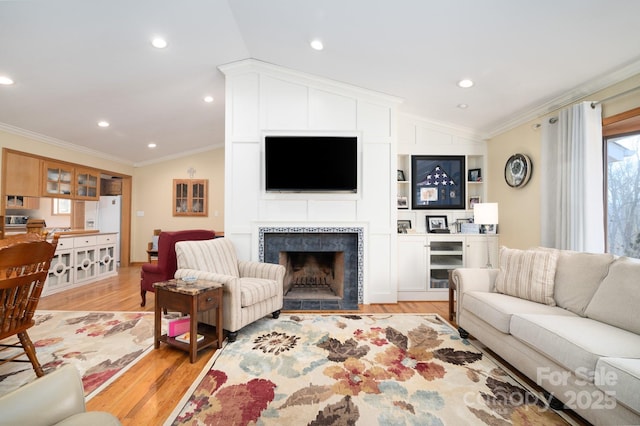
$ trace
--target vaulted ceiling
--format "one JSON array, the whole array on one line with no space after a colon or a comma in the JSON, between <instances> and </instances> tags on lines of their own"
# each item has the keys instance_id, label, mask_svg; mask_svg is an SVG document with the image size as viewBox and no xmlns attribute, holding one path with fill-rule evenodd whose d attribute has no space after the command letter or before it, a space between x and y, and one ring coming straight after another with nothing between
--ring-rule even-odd
<instances>
[{"instance_id":1,"label":"vaulted ceiling","mask_svg":"<svg viewBox=\"0 0 640 426\"><path fill-rule=\"evenodd\" d=\"M120 161L140 165L224 144L224 77L217 66L243 59L252 58L403 98L400 111L489 136L557 106L559 102L583 96L640 72L640 3L636 0L547 0L525 1L497 0L191 0L21 0L0 2L0 76L10 76L15 84L0 86L0 129L80 149ZM168 47L156 50L149 42L156 36L166 37ZM464 77L475 81L475 86L463 90L455 84ZM312 50L308 44L314 38L322 39L324 51ZM109 121L110 127L98 128L99 120ZM203 102L205 94L214 97L213 103Z\"/></svg>"}]
</instances>

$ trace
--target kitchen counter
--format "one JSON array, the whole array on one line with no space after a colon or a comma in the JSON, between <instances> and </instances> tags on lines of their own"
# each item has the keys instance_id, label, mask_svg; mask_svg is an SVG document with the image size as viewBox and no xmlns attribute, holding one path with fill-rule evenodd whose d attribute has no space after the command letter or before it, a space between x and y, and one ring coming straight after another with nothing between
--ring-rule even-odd
<instances>
[{"instance_id":1,"label":"kitchen counter","mask_svg":"<svg viewBox=\"0 0 640 426\"><path fill-rule=\"evenodd\" d=\"M76 229L72 229L61 231L56 231L55 228L49 231L50 234L58 233L61 237L63 236L72 235L76 236L77 235L94 234L98 234L101 232L98 230L94 230Z\"/></svg>"}]
</instances>

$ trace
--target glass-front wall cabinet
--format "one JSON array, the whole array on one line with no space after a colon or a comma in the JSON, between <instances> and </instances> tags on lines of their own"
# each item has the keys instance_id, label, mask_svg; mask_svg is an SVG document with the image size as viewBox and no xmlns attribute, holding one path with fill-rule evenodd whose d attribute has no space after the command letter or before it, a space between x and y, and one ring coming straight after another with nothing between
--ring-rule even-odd
<instances>
[{"instance_id":1,"label":"glass-front wall cabinet","mask_svg":"<svg viewBox=\"0 0 640 426\"><path fill-rule=\"evenodd\" d=\"M174 179L173 183L174 193L174 197L173 216L208 216L208 179Z\"/></svg>"},{"instance_id":2,"label":"glass-front wall cabinet","mask_svg":"<svg viewBox=\"0 0 640 426\"><path fill-rule=\"evenodd\" d=\"M44 162L44 178L43 187L45 196L50 196L54 195L60 198L71 198L72 195L74 171L72 167L65 164L48 161Z\"/></svg>"},{"instance_id":3,"label":"glass-front wall cabinet","mask_svg":"<svg viewBox=\"0 0 640 426\"><path fill-rule=\"evenodd\" d=\"M99 197L99 180L100 180L98 172L86 169L76 169L76 198L83 199L90 199L97 200Z\"/></svg>"}]
</instances>

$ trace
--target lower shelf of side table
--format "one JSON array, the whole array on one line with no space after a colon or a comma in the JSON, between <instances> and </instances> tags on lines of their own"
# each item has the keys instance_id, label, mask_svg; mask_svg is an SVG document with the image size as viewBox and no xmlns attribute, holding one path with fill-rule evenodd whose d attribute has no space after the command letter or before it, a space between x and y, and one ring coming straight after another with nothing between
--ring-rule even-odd
<instances>
[{"instance_id":1,"label":"lower shelf of side table","mask_svg":"<svg viewBox=\"0 0 640 426\"><path fill-rule=\"evenodd\" d=\"M206 324L198 323L198 334L205 336L201 341L197 342L197 347L196 351L215 345L215 347L220 348L223 342L218 342L216 327ZM173 337L170 337L165 334L160 336L159 341L188 352L190 352L191 348L190 343L177 340Z\"/></svg>"}]
</instances>

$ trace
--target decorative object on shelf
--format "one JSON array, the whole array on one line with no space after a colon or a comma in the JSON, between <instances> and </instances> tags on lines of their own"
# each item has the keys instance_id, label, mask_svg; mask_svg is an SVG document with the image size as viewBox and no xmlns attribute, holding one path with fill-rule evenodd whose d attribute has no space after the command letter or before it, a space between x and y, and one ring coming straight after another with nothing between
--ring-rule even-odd
<instances>
[{"instance_id":1,"label":"decorative object on shelf","mask_svg":"<svg viewBox=\"0 0 640 426\"><path fill-rule=\"evenodd\" d=\"M448 225L446 216L427 216L426 219L427 231L430 233L449 233Z\"/></svg>"},{"instance_id":2,"label":"decorative object on shelf","mask_svg":"<svg viewBox=\"0 0 640 426\"><path fill-rule=\"evenodd\" d=\"M479 196L469 196L469 208L472 209L473 209L475 204L477 204L481 202L481 197Z\"/></svg>"},{"instance_id":3,"label":"decorative object on shelf","mask_svg":"<svg viewBox=\"0 0 640 426\"><path fill-rule=\"evenodd\" d=\"M479 234L480 232L479 225L475 223L461 223L460 228L460 232L464 234Z\"/></svg>"},{"instance_id":4,"label":"decorative object on shelf","mask_svg":"<svg viewBox=\"0 0 640 426\"><path fill-rule=\"evenodd\" d=\"M407 234L409 229L411 229L411 220L398 220L397 223L397 230L399 234Z\"/></svg>"},{"instance_id":5,"label":"decorative object on shelf","mask_svg":"<svg viewBox=\"0 0 640 426\"><path fill-rule=\"evenodd\" d=\"M499 218L498 209L498 203L478 203L474 205L474 223L483 226L485 234L495 233ZM486 238L487 246L487 261L486 268L492 268L492 265L490 257L489 237Z\"/></svg>"},{"instance_id":6,"label":"decorative object on shelf","mask_svg":"<svg viewBox=\"0 0 640 426\"><path fill-rule=\"evenodd\" d=\"M412 191L412 209L466 209L465 186L465 156L423 156L414 155L412 159L412 177L411 181Z\"/></svg>"},{"instance_id":7,"label":"decorative object on shelf","mask_svg":"<svg viewBox=\"0 0 640 426\"><path fill-rule=\"evenodd\" d=\"M404 171L399 169L397 171L397 181L406 181L404 173Z\"/></svg>"},{"instance_id":8,"label":"decorative object on shelf","mask_svg":"<svg viewBox=\"0 0 640 426\"><path fill-rule=\"evenodd\" d=\"M397 208L400 209L408 209L408 198L403 196L398 196L397 199Z\"/></svg>"},{"instance_id":9,"label":"decorative object on shelf","mask_svg":"<svg viewBox=\"0 0 640 426\"><path fill-rule=\"evenodd\" d=\"M469 169L468 176L468 181L471 182L482 182L481 168L477 168L475 169Z\"/></svg>"},{"instance_id":10,"label":"decorative object on shelf","mask_svg":"<svg viewBox=\"0 0 640 426\"><path fill-rule=\"evenodd\" d=\"M511 156L506 162L504 174L505 180L508 185L515 188L519 188L525 186L531 178L532 170L532 163L527 155L518 153Z\"/></svg>"}]
</instances>

